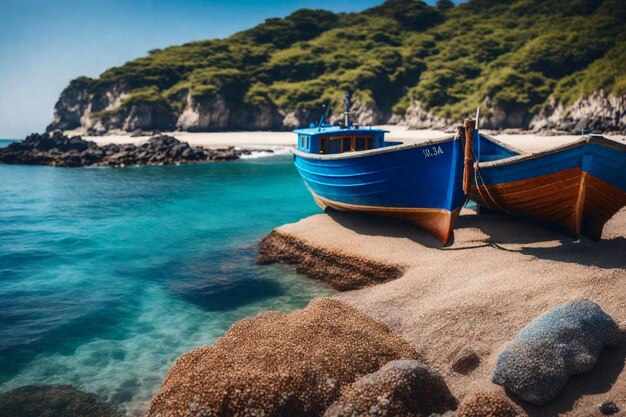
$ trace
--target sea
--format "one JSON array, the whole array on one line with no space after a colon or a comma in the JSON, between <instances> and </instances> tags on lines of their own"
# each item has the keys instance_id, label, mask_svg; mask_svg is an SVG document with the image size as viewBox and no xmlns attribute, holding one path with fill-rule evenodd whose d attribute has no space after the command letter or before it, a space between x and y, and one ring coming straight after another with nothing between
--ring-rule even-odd
<instances>
[{"instance_id":1,"label":"sea","mask_svg":"<svg viewBox=\"0 0 626 417\"><path fill-rule=\"evenodd\" d=\"M31 384L71 384L130 416L142 415L175 359L193 348L210 344L223 335L234 322L266 310L291 311L304 306L314 297L334 294L332 290L281 265L260 266L255 263L258 244L273 228L319 212L294 168L291 157L286 154L210 164L115 168L62 168L39 166L0 165L0 393ZM9 145L10 140L0 140L0 147Z\"/></svg>"}]
</instances>

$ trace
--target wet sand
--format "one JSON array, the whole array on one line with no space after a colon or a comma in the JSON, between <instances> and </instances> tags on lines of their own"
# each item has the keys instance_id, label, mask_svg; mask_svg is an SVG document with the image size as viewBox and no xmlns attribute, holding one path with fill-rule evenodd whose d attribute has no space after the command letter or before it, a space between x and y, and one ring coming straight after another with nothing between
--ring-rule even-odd
<instances>
[{"instance_id":1,"label":"wet sand","mask_svg":"<svg viewBox=\"0 0 626 417\"><path fill-rule=\"evenodd\" d=\"M605 227L602 242L593 242L584 238L577 241L533 223L501 214L478 215L466 208L459 220L453 245L443 249L435 239L399 221L351 213L319 214L279 228L278 232L330 253L405 266L407 271L401 278L359 290L341 293L337 297L388 326L423 354L429 365L442 372L453 393L460 399L468 394L495 387L489 379L499 353L507 342L530 321L561 303L584 296L596 302L619 323L626 323L626 208L618 213ZM600 415L597 406L605 400L615 401L623 411L626 407L626 344L616 349L603 351L595 368L591 373L573 377L556 401L542 408L519 402L531 416L552 416L563 413L578 416ZM451 359L463 347L473 348L481 358L481 365L466 377L450 370Z\"/></svg>"}]
</instances>

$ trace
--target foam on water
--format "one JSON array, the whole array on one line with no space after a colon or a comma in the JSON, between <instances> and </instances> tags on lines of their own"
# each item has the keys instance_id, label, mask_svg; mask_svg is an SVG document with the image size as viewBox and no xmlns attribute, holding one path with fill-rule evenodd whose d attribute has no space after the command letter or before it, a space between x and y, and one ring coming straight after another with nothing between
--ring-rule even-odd
<instances>
[{"instance_id":1,"label":"foam on water","mask_svg":"<svg viewBox=\"0 0 626 417\"><path fill-rule=\"evenodd\" d=\"M269 157L277 156L282 155L290 155L292 147L258 147L260 148L249 147L248 150L252 150L254 152L248 155L243 155L239 158L244 159L253 159ZM270 152L266 150L272 150Z\"/></svg>"},{"instance_id":2,"label":"foam on water","mask_svg":"<svg viewBox=\"0 0 626 417\"><path fill-rule=\"evenodd\" d=\"M0 165L0 385L0 392L28 384L68 383L93 393L131 415L141 415L173 361L185 351L211 342L222 335L234 321L268 309L286 311L303 306L314 296L331 294L331 290L280 266L257 266L254 261L258 241L275 226L318 212L287 156L224 163L170 167L145 167L133 169L75 169Z\"/></svg>"}]
</instances>

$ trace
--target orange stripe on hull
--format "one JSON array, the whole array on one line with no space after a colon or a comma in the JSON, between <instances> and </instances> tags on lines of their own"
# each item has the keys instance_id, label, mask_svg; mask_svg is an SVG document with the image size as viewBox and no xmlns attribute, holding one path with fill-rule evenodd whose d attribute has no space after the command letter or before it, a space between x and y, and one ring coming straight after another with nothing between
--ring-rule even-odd
<instances>
[{"instance_id":1,"label":"orange stripe on hull","mask_svg":"<svg viewBox=\"0 0 626 417\"><path fill-rule=\"evenodd\" d=\"M354 211L402 219L411 223L420 229L425 231L437 239L444 245L449 243L453 235L453 229L461 209L460 207L452 211L441 209L415 208L392 207L372 206L365 206L342 203L327 199L312 193L317 204L324 210L328 207L341 211Z\"/></svg>"},{"instance_id":2,"label":"orange stripe on hull","mask_svg":"<svg viewBox=\"0 0 626 417\"><path fill-rule=\"evenodd\" d=\"M536 219L549 225L577 239L581 233L592 239L600 239L603 226L610 218L626 204L626 193L615 187L584 172L578 167L539 177L495 185L479 185L473 184L470 193L470 198L479 204L486 207L510 212L519 215Z\"/></svg>"}]
</instances>

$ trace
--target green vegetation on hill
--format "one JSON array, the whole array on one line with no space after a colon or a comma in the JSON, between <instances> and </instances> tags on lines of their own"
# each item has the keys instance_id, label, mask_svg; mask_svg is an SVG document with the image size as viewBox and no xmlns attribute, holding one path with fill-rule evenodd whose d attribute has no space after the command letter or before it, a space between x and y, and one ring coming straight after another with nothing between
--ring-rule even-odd
<instances>
[{"instance_id":1,"label":"green vegetation on hill","mask_svg":"<svg viewBox=\"0 0 626 417\"><path fill-rule=\"evenodd\" d=\"M568 104L599 89L618 94L626 92L626 9L623 0L472 0L455 7L443 0L436 8L416 0L389 0L379 6L354 14L337 14L320 10L300 10L283 19L269 19L256 27L223 39L196 42L151 51L149 55L108 70L95 80L81 78L72 82L88 86L91 95L120 84L133 91L114 112L136 103L157 103L177 114L182 111L182 100L188 93L197 98L220 94L229 105L269 105L285 110L316 109L323 103L331 102L338 112L341 107L342 90L349 89L363 103L374 105L385 116L404 113L413 98L434 114L449 118L469 113L483 102L511 111L535 112L551 97Z\"/></svg>"}]
</instances>

